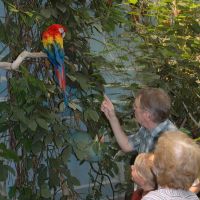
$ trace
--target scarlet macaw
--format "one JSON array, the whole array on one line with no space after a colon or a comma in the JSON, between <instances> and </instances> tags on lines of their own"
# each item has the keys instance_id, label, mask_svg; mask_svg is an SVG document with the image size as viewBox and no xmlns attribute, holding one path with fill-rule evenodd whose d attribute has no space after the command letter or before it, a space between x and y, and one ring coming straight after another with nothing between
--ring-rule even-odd
<instances>
[{"instance_id":1,"label":"scarlet macaw","mask_svg":"<svg viewBox=\"0 0 200 200\"><path fill-rule=\"evenodd\" d=\"M66 106L69 104L67 103L66 86L65 68L64 63L64 56L63 39L67 30L65 27L59 24L54 24L50 26L42 33L42 41L44 48L44 49L47 54L49 60L53 66L55 71L55 74L58 80L58 83L62 91L63 91L64 97L65 106Z\"/></svg>"}]
</instances>

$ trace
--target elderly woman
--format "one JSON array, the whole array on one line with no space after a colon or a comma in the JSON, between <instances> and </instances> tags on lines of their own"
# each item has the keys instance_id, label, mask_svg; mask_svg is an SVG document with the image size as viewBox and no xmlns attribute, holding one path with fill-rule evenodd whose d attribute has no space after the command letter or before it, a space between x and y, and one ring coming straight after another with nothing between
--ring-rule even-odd
<instances>
[{"instance_id":1,"label":"elderly woman","mask_svg":"<svg viewBox=\"0 0 200 200\"><path fill-rule=\"evenodd\" d=\"M173 132L167 132L162 135L159 139L155 149L154 156L153 167L153 171L157 179L158 189L150 192L143 197L142 200L187 200L185 199L194 200L199 200L196 194L188 190L198 176L199 178L200 170L200 147L190 138L185 134L179 131L175 131Z\"/></svg>"},{"instance_id":2,"label":"elderly woman","mask_svg":"<svg viewBox=\"0 0 200 200\"><path fill-rule=\"evenodd\" d=\"M157 186L154 174L152 173L153 157L154 157L152 153L140 153L136 158L134 163L135 164L131 166L131 172L132 180L140 187L135 191L133 192L131 196L131 200L139 200L150 191L155 190Z\"/></svg>"}]
</instances>

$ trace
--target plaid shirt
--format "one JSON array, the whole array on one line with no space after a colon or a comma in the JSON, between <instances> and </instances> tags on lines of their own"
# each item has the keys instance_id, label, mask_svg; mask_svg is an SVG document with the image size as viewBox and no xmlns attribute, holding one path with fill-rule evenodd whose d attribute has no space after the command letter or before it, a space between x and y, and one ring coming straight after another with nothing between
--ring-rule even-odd
<instances>
[{"instance_id":1,"label":"plaid shirt","mask_svg":"<svg viewBox=\"0 0 200 200\"><path fill-rule=\"evenodd\" d=\"M155 128L150 132L145 128L143 127L141 127L137 133L129 136L129 145L130 143L134 151L137 151L138 153L145 152L149 152L153 151L156 143L160 135L164 132L170 130L177 130L176 126L169 120L168 119L161 123Z\"/></svg>"}]
</instances>

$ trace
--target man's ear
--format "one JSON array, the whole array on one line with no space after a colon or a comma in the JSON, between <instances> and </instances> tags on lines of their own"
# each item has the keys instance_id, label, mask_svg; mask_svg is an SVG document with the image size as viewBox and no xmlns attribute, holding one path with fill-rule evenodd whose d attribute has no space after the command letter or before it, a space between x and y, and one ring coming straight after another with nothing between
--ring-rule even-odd
<instances>
[{"instance_id":1,"label":"man's ear","mask_svg":"<svg viewBox=\"0 0 200 200\"><path fill-rule=\"evenodd\" d=\"M145 111L144 113L146 120L151 121L152 121L152 115L149 111Z\"/></svg>"}]
</instances>

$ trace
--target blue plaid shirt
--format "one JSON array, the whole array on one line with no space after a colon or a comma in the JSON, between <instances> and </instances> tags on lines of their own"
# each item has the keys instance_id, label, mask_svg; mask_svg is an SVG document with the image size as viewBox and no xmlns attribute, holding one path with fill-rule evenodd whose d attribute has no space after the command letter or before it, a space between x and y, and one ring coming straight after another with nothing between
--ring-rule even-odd
<instances>
[{"instance_id":1,"label":"blue plaid shirt","mask_svg":"<svg viewBox=\"0 0 200 200\"><path fill-rule=\"evenodd\" d=\"M159 137L163 132L171 130L173 131L177 130L176 126L169 120L168 119L161 123L155 128L150 132L145 128L143 127L141 127L137 133L129 136L129 145L130 143L134 151L136 150L138 153L145 152L149 152L153 151L156 143Z\"/></svg>"}]
</instances>

